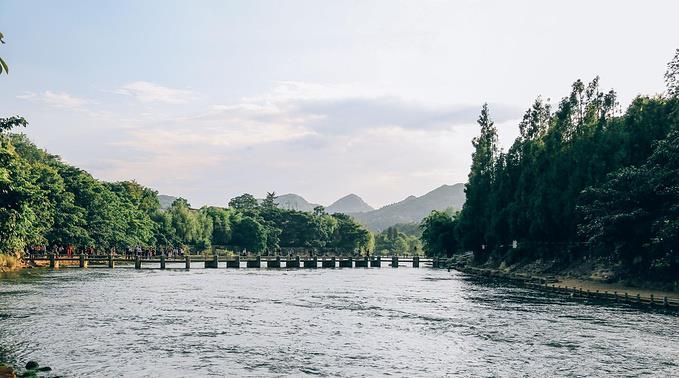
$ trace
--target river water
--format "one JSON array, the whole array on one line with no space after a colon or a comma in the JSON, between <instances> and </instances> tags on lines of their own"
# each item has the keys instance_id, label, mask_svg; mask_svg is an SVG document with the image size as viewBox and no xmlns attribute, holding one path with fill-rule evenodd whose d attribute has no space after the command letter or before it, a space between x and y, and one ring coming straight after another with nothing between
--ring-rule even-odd
<instances>
[{"instance_id":1,"label":"river water","mask_svg":"<svg viewBox=\"0 0 679 378\"><path fill-rule=\"evenodd\" d=\"M290 270L244 269L145 270L92 268L88 269L35 270L0 279L0 357L22 366L30 358L53 368L53 375L68 376L182 377L191 376L374 376L379 375L435 377L447 375L470 376L679 376L679 316L630 308L623 305L593 304L443 270L383 267L370 269Z\"/></svg>"}]
</instances>

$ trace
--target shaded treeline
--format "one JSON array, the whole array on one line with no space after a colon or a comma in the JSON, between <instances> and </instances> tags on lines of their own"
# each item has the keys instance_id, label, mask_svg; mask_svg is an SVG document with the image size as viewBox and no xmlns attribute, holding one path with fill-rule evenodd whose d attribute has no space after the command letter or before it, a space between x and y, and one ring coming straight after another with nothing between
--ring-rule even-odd
<instances>
[{"instance_id":1,"label":"shaded treeline","mask_svg":"<svg viewBox=\"0 0 679 378\"><path fill-rule=\"evenodd\" d=\"M49 154L38 148L23 135L9 133L10 128L26 126L26 121L19 117L0 119L0 252L19 252L29 246L44 245L71 245L82 248L93 247L100 250L123 249L136 246L160 249L183 246L202 251L212 245L229 246L254 252L274 252L282 248L298 248L317 251L328 250L344 253L372 249L373 238L369 231L344 214L327 215L321 207L312 213L280 209L273 203L273 192L260 204L248 194L230 200L229 208L204 207L197 210L191 209L186 199L178 199L165 211L161 210L156 191L130 181L110 183L96 180L88 173L65 163L57 156Z\"/></svg>"},{"instance_id":2,"label":"shaded treeline","mask_svg":"<svg viewBox=\"0 0 679 378\"><path fill-rule=\"evenodd\" d=\"M499 150L496 129L485 104L478 120L480 135L472 141L475 148L468 182L465 187L466 201L461 212L451 216L436 211L423 221L423 243L427 253L440 255L472 250L477 261L492 260L510 262L550 259L567 263L586 256L606 259L624 274L652 276L656 279L676 279L679 275L679 105L677 79L679 75L679 49L668 67L666 78L668 89L665 95L636 97L622 114L614 91L601 92L597 77L587 85L579 80L572 85L571 94L561 100L555 110L539 97L527 111L519 125L520 135L506 152Z\"/></svg>"}]
</instances>

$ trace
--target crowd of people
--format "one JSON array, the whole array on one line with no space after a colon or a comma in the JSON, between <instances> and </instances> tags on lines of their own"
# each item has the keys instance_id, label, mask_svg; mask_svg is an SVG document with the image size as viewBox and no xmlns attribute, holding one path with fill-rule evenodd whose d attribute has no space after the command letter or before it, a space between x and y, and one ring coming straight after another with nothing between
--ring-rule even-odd
<instances>
[{"instance_id":1,"label":"crowd of people","mask_svg":"<svg viewBox=\"0 0 679 378\"><path fill-rule=\"evenodd\" d=\"M53 254L57 257L66 257L71 258L83 254L89 257L97 255L111 255L133 259L137 256L144 258L152 258L163 254L169 258L178 257L183 257L188 252L182 247L170 247L157 249L153 247L146 247L138 246L128 247L121 251L113 247L107 250L96 249L91 246L78 248L72 245L55 245L50 246L44 245L33 245L26 248L26 255L34 257Z\"/></svg>"}]
</instances>

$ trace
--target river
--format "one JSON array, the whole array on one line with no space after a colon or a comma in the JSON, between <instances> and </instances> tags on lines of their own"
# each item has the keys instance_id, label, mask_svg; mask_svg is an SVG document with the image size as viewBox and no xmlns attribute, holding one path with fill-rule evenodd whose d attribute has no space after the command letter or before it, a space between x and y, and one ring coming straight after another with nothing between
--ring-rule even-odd
<instances>
[{"instance_id":1,"label":"river","mask_svg":"<svg viewBox=\"0 0 679 378\"><path fill-rule=\"evenodd\" d=\"M91 268L87 269L35 270L0 278L0 356L21 366L31 359L52 367L54 376L150 376L154 377L193 376L373 376L386 374L409 377L460 376L679 376L679 316L658 311L644 311L621 305L594 304L443 270L382 267L367 269L272 270L262 269L220 270L206 269L147 270Z\"/></svg>"}]
</instances>

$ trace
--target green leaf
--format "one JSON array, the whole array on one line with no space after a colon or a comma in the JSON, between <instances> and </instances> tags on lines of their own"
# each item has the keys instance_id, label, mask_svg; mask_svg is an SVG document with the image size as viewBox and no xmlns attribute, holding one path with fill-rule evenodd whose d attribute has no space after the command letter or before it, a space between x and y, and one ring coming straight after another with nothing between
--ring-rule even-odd
<instances>
[{"instance_id":1,"label":"green leaf","mask_svg":"<svg viewBox=\"0 0 679 378\"><path fill-rule=\"evenodd\" d=\"M2 72L4 68L5 73L9 74L8 73L8 67L4 60L1 57L0 60L0 75Z\"/></svg>"}]
</instances>

